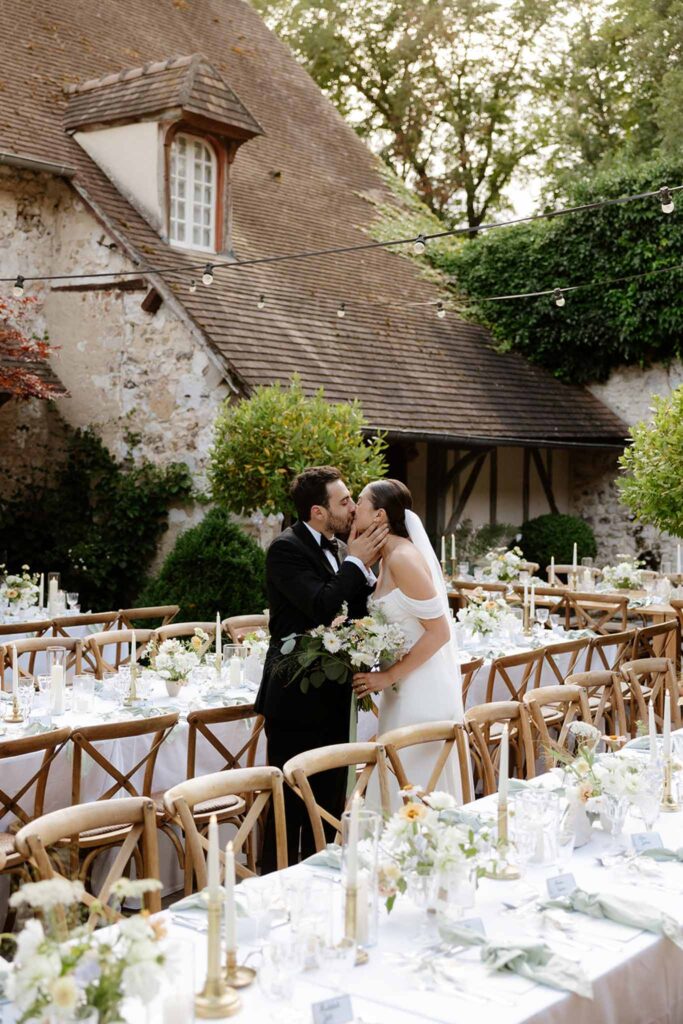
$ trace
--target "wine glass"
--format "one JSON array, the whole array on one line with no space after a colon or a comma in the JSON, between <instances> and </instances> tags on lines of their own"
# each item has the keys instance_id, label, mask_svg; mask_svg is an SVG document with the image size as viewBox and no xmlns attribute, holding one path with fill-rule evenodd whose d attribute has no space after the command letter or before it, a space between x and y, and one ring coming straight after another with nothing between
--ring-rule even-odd
<instances>
[{"instance_id":1,"label":"wine glass","mask_svg":"<svg viewBox=\"0 0 683 1024\"><path fill-rule=\"evenodd\" d=\"M262 963L258 976L261 989L266 998L277 1006L277 1019L285 1024L302 1024L304 1018L295 1008L293 1003L296 980L304 967L304 946L296 936L290 936L277 940L273 940L265 944L262 949Z\"/></svg>"},{"instance_id":2,"label":"wine glass","mask_svg":"<svg viewBox=\"0 0 683 1024\"><path fill-rule=\"evenodd\" d=\"M79 599L79 594L76 592L66 592L66 598L67 604L70 610L73 610L78 603Z\"/></svg>"},{"instance_id":3,"label":"wine glass","mask_svg":"<svg viewBox=\"0 0 683 1024\"><path fill-rule=\"evenodd\" d=\"M628 801L626 797L609 794L603 794L600 814L601 822L611 839L611 847L613 852L621 850L622 844L618 838L622 832L628 808Z\"/></svg>"},{"instance_id":4,"label":"wine glass","mask_svg":"<svg viewBox=\"0 0 683 1024\"><path fill-rule=\"evenodd\" d=\"M537 621L542 628L545 629L550 617L550 612L549 608L541 606L536 608L536 612L535 613Z\"/></svg>"}]
</instances>

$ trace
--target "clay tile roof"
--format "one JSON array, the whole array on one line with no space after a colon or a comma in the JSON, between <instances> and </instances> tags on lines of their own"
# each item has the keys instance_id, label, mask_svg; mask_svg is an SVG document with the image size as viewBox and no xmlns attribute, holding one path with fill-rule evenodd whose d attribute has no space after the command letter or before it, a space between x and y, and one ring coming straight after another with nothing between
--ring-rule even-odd
<instances>
[{"instance_id":1,"label":"clay tile roof","mask_svg":"<svg viewBox=\"0 0 683 1024\"><path fill-rule=\"evenodd\" d=\"M262 134L263 129L209 61L200 54L176 57L160 62L150 62L142 66L64 87L69 99L64 118L65 129L70 132L103 125L119 124L166 114L195 114L226 128L235 130L242 139Z\"/></svg>"},{"instance_id":2,"label":"clay tile roof","mask_svg":"<svg viewBox=\"0 0 683 1024\"><path fill-rule=\"evenodd\" d=\"M370 425L408 436L436 436L454 441L618 444L628 431L623 422L585 388L564 384L515 353L497 351L487 330L451 314L441 321L427 304L445 297L413 258L385 250L260 267L217 269L213 285L188 292L188 273L179 266L202 255L173 249L154 231L63 127L64 107L74 119L79 104L110 103L107 97L120 88L134 115L137 90L152 89L176 75L162 103L175 102L194 58L167 62L170 54L201 50L207 65L233 86L267 131L241 147L231 169L234 204L234 246L238 259L368 241L379 207L398 204L381 173L379 163L249 3L238 0L119 0L115 3L69 0L46 6L45 0L22 0L22 32L9 33L4 41L0 112L0 148L75 167L70 183L127 253L144 265L167 268L171 276L157 283L204 335L242 392L299 374L306 389L324 388L335 401L359 397ZM213 79L197 58L196 101L201 102ZM64 95L64 85L104 78L109 82ZM0 0L0 13L7 24L14 15L13 0ZM347 303L347 316L340 321L335 313L341 300ZM135 61L136 77L118 78ZM267 295L264 309L257 308L260 293Z\"/></svg>"},{"instance_id":3,"label":"clay tile roof","mask_svg":"<svg viewBox=\"0 0 683 1024\"><path fill-rule=\"evenodd\" d=\"M54 399L68 395L68 391L59 378L47 360L43 359L29 361L12 358L0 352L0 368L7 370L22 370L27 371L39 378L45 384L50 385L50 398ZM5 393L0 390L0 404Z\"/></svg>"}]
</instances>

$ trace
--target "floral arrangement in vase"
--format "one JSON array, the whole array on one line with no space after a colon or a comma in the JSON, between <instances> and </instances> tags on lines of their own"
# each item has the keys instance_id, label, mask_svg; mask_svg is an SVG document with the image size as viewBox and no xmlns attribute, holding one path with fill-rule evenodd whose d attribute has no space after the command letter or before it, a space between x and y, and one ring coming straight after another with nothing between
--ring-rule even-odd
<instances>
[{"instance_id":1,"label":"floral arrangement in vase","mask_svg":"<svg viewBox=\"0 0 683 1024\"><path fill-rule=\"evenodd\" d=\"M434 791L430 795L413 790L408 793L404 792L405 804L388 819L380 838L379 887L388 911L392 910L397 894L407 892L417 879L428 877L435 878L449 874L484 874L483 863L491 848L491 836L486 829L477 831L453 819L458 807L456 799L448 793Z\"/></svg>"},{"instance_id":2,"label":"floral arrangement in vase","mask_svg":"<svg viewBox=\"0 0 683 1024\"><path fill-rule=\"evenodd\" d=\"M121 920L117 925L98 934L93 930L100 917L110 915L127 897L137 897L162 886L156 879L135 880L119 879L112 888L113 909L94 901L86 924L77 923L83 887L81 883L57 877L48 880L24 884L10 899L12 907L27 907L41 916L29 918L20 933L7 936L16 944L13 962L0 958L0 972L6 997L14 1003L19 1013L18 1020L43 1022L53 1016L62 1021L87 1021L93 1024L112 1024L122 1020L122 1005L125 999L137 999L146 1005L154 999L173 969L173 952L160 945L165 933L162 923L151 921L145 912Z\"/></svg>"},{"instance_id":3,"label":"floral arrangement in vase","mask_svg":"<svg viewBox=\"0 0 683 1024\"><path fill-rule=\"evenodd\" d=\"M617 565L604 567L602 571L603 582L613 589L624 589L635 590L640 589L643 585L642 565L638 560L622 554L617 554L618 561Z\"/></svg>"},{"instance_id":4,"label":"floral arrangement in vase","mask_svg":"<svg viewBox=\"0 0 683 1024\"><path fill-rule=\"evenodd\" d=\"M150 665L157 674L167 681L185 683L190 673L201 664L202 652L210 644L210 639L207 633L200 628L195 628L193 636L188 640L184 640L177 638L170 638L158 643L153 637L148 650Z\"/></svg>"},{"instance_id":5,"label":"floral arrangement in vase","mask_svg":"<svg viewBox=\"0 0 683 1024\"><path fill-rule=\"evenodd\" d=\"M468 595L468 605L457 612L456 620L474 634L487 635L499 629L508 617L513 617L506 601L503 597L493 597L478 587Z\"/></svg>"},{"instance_id":6,"label":"floral arrangement in vase","mask_svg":"<svg viewBox=\"0 0 683 1024\"><path fill-rule=\"evenodd\" d=\"M521 573L524 569L526 563L522 550L517 545L509 550L501 546L488 551L484 556L486 564L484 572L488 578L503 582L513 582L519 580Z\"/></svg>"},{"instance_id":7,"label":"floral arrangement in vase","mask_svg":"<svg viewBox=\"0 0 683 1024\"><path fill-rule=\"evenodd\" d=\"M291 677L292 682L298 679L301 692L306 694L311 687L318 689L327 681L343 685L349 683L355 671L391 666L406 652L406 637L399 626L385 621L377 604L369 602L370 614L358 620L348 620L346 605L330 626L320 626L303 635L286 637L281 647L281 654L296 662L296 669ZM369 695L358 701L358 709L372 710L372 699Z\"/></svg>"},{"instance_id":8,"label":"floral arrangement in vase","mask_svg":"<svg viewBox=\"0 0 683 1024\"><path fill-rule=\"evenodd\" d=\"M260 660L264 660L270 644L270 635L267 630L260 628L242 636L242 643L249 648L251 654L257 656Z\"/></svg>"},{"instance_id":9,"label":"floral arrangement in vase","mask_svg":"<svg viewBox=\"0 0 683 1024\"><path fill-rule=\"evenodd\" d=\"M31 574L29 565L22 565L21 573L5 575L0 584L0 600L5 602L15 610L23 610L37 605L39 595L38 574ZM5 565L0 565L0 578L5 570Z\"/></svg>"}]
</instances>

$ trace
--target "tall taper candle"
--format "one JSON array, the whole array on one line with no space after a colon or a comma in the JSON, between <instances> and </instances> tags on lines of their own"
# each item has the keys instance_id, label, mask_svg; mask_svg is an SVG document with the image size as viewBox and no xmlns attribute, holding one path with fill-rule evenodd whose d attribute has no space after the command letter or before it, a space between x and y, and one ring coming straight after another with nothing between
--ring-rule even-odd
<instances>
[{"instance_id":1,"label":"tall taper candle","mask_svg":"<svg viewBox=\"0 0 683 1024\"><path fill-rule=\"evenodd\" d=\"M220 661L222 651L221 636L221 619L220 614L221 613L217 612L216 617L216 635L215 639L216 647L216 655L218 660Z\"/></svg>"},{"instance_id":2,"label":"tall taper candle","mask_svg":"<svg viewBox=\"0 0 683 1024\"><path fill-rule=\"evenodd\" d=\"M208 839L209 845L207 863L207 874L208 894L209 900L220 900L219 850L217 817L214 813L210 819L208 834Z\"/></svg>"},{"instance_id":3,"label":"tall taper candle","mask_svg":"<svg viewBox=\"0 0 683 1024\"><path fill-rule=\"evenodd\" d=\"M524 607L526 607L528 603L528 582L525 578L524 584L523 603Z\"/></svg>"},{"instance_id":4,"label":"tall taper candle","mask_svg":"<svg viewBox=\"0 0 683 1024\"><path fill-rule=\"evenodd\" d=\"M446 542L445 535L441 535L441 562L445 564L446 558Z\"/></svg>"},{"instance_id":5,"label":"tall taper candle","mask_svg":"<svg viewBox=\"0 0 683 1024\"><path fill-rule=\"evenodd\" d=\"M648 728L649 742L650 760L653 765L657 761L657 734L654 707L651 699L648 704Z\"/></svg>"},{"instance_id":6,"label":"tall taper candle","mask_svg":"<svg viewBox=\"0 0 683 1024\"><path fill-rule=\"evenodd\" d=\"M576 572L578 562L577 555L577 544L578 543L574 542L573 547L573 568Z\"/></svg>"},{"instance_id":7,"label":"tall taper candle","mask_svg":"<svg viewBox=\"0 0 683 1024\"><path fill-rule=\"evenodd\" d=\"M499 806L507 804L509 784L509 739L508 722L503 727L500 744L499 781L498 798Z\"/></svg>"},{"instance_id":8,"label":"tall taper candle","mask_svg":"<svg viewBox=\"0 0 683 1024\"><path fill-rule=\"evenodd\" d=\"M671 759L671 716L670 693L667 691L665 695L664 706L663 735L663 756L666 762Z\"/></svg>"},{"instance_id":9,"label":"tall taper candle","mask_svg":"<svg viewBox=\"0 0 683 1024\"><path fill-rule=\"evenodd\" d=\"M455 537L452 532L450 536L451 540L451 559L454 563L456 556L455 547Z\"/></svg>"},{"instance_id":10,"label":"tall taper candle","mask_svg":"<svg viewBox=\"0 0 683 1024\"><path fill-rule=\"evenodd\" d=\"M357 792L352 800L349 830L348 850L347 857L347 888L356 888L357 884L358 860L359 819L360 801L359 794Z\"/></svg>"},{"instance_id":11,"label":"tall taper candle","mask_svg":"<svg viewBox=\"0 0 683 1024\"><path fill-rule=\"evenodd\" d=\"M225 936L226 949L228 952L236 950L237 946L236 929L235 884L235 862L233 845L232 841L227 844L225 856Z\"/></svg>"},{"instance_id":12,"label":"tall taper candle","mask_svg":"<svg viewBox=\"0 0 683 1024\"><path fill-rule=\"evenodd\" d=\"M19 682L17 652L16 645L12 644L12 693L13 697L18 696Z\"/></svg>"},{"instance_id":13,"label":"tall taper candle","mask_svg":"<svg viewBox=\"0 0 683 1024\"><path fill-rule=\"evenodd\" d=\"M535 616L535 584L531 584L530 601L530 615L532 622Z\"/></svg>"},{"instance_id":14,"label":"tall taper candle","mask_svg":"<svg viewBox=\"0 0 683 1024\"><path fill-rule=\"evenodd\" d=\"M556 581L555 574L555 556L551 556L550 577L549 581L551 586L554 586Z\"/></svg>"},{"instance_id":15,"label":"tall taper candle","mask_svg":"<svg viewBox=\"0 0 683 1024\"><path fill-rule=\"evenodd\" d=\"M44 573L41 572L40 576L39 587L39 603L38 601L39 608L44 608Z\"/></svg>"},{"instance_id":16,"label":"tall taper candle","mask_svg":"<svg viewBox=\"0 0 683 1024\"><path fill-rule=\"evenodd\" d=\"M136 634L133 628L131 638L130 662L131 668L132 673L137 665L137 660L136 655L137 651Z\"/></svg>"}]
</instances>

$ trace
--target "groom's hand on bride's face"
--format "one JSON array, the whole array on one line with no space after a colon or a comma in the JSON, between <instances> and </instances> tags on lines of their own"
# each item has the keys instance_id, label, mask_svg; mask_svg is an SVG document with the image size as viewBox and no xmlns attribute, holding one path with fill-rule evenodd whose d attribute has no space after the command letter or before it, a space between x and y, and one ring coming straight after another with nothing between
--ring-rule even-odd
<instances>
[{"instance_id":1,"label":"groom's hand on bride's face","mask_svg":"<svg viewBox=\"0 0 683 1024\"><path fill-rule=\"evenodd\" d=\"M383 524L373 524L363 533L358 535L355 522L352 527L348 542L348 554L361 559L366 566L370 567L378 560L382 548L389 533L388 527Z\"/></svg>"}]
</instances>

